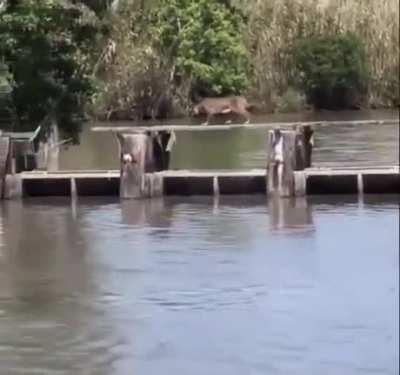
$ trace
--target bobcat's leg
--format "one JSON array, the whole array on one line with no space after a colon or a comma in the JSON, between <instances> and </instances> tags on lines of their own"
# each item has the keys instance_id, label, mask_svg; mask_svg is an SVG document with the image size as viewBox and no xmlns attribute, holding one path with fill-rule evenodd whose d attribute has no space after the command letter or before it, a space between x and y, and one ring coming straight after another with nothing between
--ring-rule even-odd
<instances>
[{"instance_id":1,"label":"bobcat's leg","mask_svg":"<svg viewBox=\"0 0 400 375\"><path fill-rule=\"evenodd\" d=\"M249 124L250 122L250 113L245 109L244 108L243 115L245 118L245 120L244 124Z\"/></svg>"},{"instance_id":2,"label":"bobcat's leg","mask_svg":"<svg viewBox=\"0 0 400 375\"><path fill-rule=\"evenodd\" d=\"M213 113L208 113L207 116L206 121L200 125L206 126L208 125L213 115Z\"/></svg>"}]
</instances>

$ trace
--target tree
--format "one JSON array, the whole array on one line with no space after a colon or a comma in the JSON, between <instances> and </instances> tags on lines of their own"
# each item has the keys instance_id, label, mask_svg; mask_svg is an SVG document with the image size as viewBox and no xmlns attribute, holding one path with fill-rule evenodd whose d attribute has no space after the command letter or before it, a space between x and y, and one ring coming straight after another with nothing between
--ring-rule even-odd
<instances>
[{"instance_id":1,"label":"tree","mask_svg":"<svg viewBox=\"0 0 400 375\"><path fill-rule=\"evenodd\" d=\"M220 95L238 93L247 88L248 82L247 73L248 57L243 38L243 30L245 26L245 18L243 13L227 1L215 0L160 0L160 5L154 10L154 27L159 36L158 45L162 55L168 58L171 64L175 65L175 81L190 79L192 84L192 93L206 95Z\"/></svg>"},{"instance_id":2,"label":"tree","mask_svg":"<svg viewBox=\"0 0 400 375\"><path fill-rule=\"evenodd\" d=\"M301 80L300 85L306 94L308 101L317 108L335 109L350 108L360 104L360 99L366 94L367 70L366 57L364 47L362 43L356 35L348 33L329 36L314 36L300 41L296 46L294 51L295 59Z\"/></svg>"},{"instance_id":3,"label":"tree","mask_svg":"<svg viewBox=\"0 0 400 375\"><path fill-rule=\"evenodd\" d=\"M85 100L91 91L91 82L88 75L90 64L90 53L98 28L96 15L83 4L64 0L14 0L7 3L5 9L0 15L0 57L8 67L11 76L12 98L15 107L18 120L16 126L18 130L31 130L42 124L45 129L52 124L56 123L64 134L76 141L84 116Z\"/></svg>"}]
</instances>

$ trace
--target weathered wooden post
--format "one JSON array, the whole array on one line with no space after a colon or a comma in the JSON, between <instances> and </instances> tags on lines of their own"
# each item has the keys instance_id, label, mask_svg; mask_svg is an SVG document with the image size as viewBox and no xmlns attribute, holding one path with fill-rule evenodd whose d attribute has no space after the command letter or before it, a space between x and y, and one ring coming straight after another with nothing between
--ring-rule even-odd
<instances>
[{"instance_id":1,"label":"weathered wooden post","mask_svg":"<svg viewBox=\"0 0 400 375\"><path fill-rule=\"evenodd\" d=\"M146 158L152 150L149 146L149 136L143 132L138 134L117 134L120 147L120 198L139 198L146 195L145 186Z\"/></svg>"},{"instance_id":2,"label":"weathered wooden post","mask_svg":"<svg viewBox=\"0 0 400 375\"><path fill-rule=\"evenodd\" d=\"M296 165L295 170L299 171L300 170L311 167L311 163L313 142L313 131L309 125L304 126L298 126L295 128L296 134Z\"/></svg>"},{"instance_id":3,"label":"weathered wooden post","mask_svg":"<svg viewBox=\"0 0 400 375\"><path fill-rule=\"evenodd\" d=\"M168 169L171 149L176 137L173 132L161 132L159 133L147 132L132 134L117 134L120 147L120 198L131 198L150 197L162 195L163 186L161 177L151 172L156 172Z\"/></svg>"},{"instance_id":4,"label":"weathered wooden post","mask_svg":"<svg viewBox=\"0 0 400 375\"><path fill-rule=\"evenodd\" d=\"M301 127L290 130L283 131L278 128L268 132L268 139L267 184L267 194L273 194L282 197L290 197L295 196L295 183L294 172L303 170L311 165L312 134L312 130Z\"/></svg>"},{"instance_id":5,"label":"weathered wooden post","mask_svg":"<svg viewBox=\"0 0 400 375\"><path fill-rule=\"evenodd\" d=\"M60 141L58 127L56 124L52 124L49 131L48 140L47 138L48 146L47 167L47 171L58 171L59 169L59 153L60 149L59 144Z\"/></svg>"},{"instance_id":6,"label":"weathered wooden post","mask_svg":"<svg viewBox=\"0 0 400 375\"><path fill-rule=\"evenodd\" d=\"M8 164L8 162L10 154L10 138L8 137L2 137L0 134L0 199L4 199L5 186L5 182Z\"/></svg>"},{"instance_id":7,"label":"weathered wooden post","mask_svg":"<svg viewBox=\"0 0 400 375\"><path fill-rule=\"evenodd\" d=\"M176 140L175 133L172 131L160 131L153 134L153 141L154 163L154 167L156 171L167 170L169 167L171 150Z\"/></svg>"},{"instance_id":8,"label":"weathered wooden post","mask_svg":"<svg viewBox=\"0 0 400 375\"><path fill-rule=\"evenodd\" d=\"M2 136L0 139L1 140L0 151L0 159L1 163L0 170L0 174L1 180L0 185L0 191L1 195L0 199L5 199L18 198L22 197L22 180L19 174L16 173L16 164L14 156L14 145L11 138Z\"/></svg>"},{"instance_id":9,"label":"weathered wooden post","mask_svg":"<svg viewBox=\"0 0 400 375\"><path fill-rule=\"evenodd\" d=\"M311 127L310 125L305 125L301 127L301 129L304 137L305 157L305 168L307 168L311 167L312 163L312 149L314 145L314 132Z\"/></svg>"}]
</instances>

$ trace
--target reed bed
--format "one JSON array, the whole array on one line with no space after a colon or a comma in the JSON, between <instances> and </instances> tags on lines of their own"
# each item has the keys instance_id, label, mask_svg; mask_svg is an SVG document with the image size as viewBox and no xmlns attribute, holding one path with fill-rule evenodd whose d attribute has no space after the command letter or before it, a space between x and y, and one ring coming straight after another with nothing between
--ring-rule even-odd
<instances>
[{"instance_id":1,"label":"reed bed","mask_svg":"<svg viewBox=\"0 0 400 375\"><path fill-rule=\"evenodd\" d=\"M352 32L358 35L365 47L369 69L368 94L368 105L377 107L399 105L399 0L252 0L249 7L249 22L246 40L252 61L252 72L253 84L250 91L267 106L272 105L276 99L284 94L290 86L296 73L291 50L297 40L316 34L323 35Z\"/></svg>"}]
</instances>

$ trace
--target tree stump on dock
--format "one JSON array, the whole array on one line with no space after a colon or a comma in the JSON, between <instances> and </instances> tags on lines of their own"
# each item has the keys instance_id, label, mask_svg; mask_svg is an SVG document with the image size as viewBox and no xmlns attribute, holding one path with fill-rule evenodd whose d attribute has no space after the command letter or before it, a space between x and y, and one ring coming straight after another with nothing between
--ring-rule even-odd
<instances>
[{"instance_id":1,"label":"tree stump on dock","mask_svg":"<svg viewBox=\"0 0 400 375\"><path fill-rule=\"evenodd\" d=\"M313 132L310 127L298 127L294 130L283 131L276 129L269 131L268 137L267 186L267 194L273 194L282 197L290 197L295 196L295 188L294 171L298 171L303 170L311 165L312 139Z\"/></svg>"},{"instance_id":2,"label":"tree stump on dock","mask_svg":"<svg viewBox=\"0 0 400 375\"><path fill-rule=\"evenodd\" d=\"M120 147L120 198L138 198L159 195L162 189L159 185L159 180L154 176L146 176L146 173L166 170L169 166L170 154L175 137L173 132L161 132L157 133L145 132L147 133L129 134L117 134Z\"/></svg>"},{"instance_id":3,"label":"tree stump on dock","mask_svg":"<svg viewBox=\"0 0 400 375\"><path fill-rule=\"evenodd\" d=\"M145 133L141 134L117 134L120 145L120 198L139 198L144 196L145 190L145 176L146 158L152 158L149 154L151 147L148 147L149 137Z\"/></svg>"}]
</instances>

